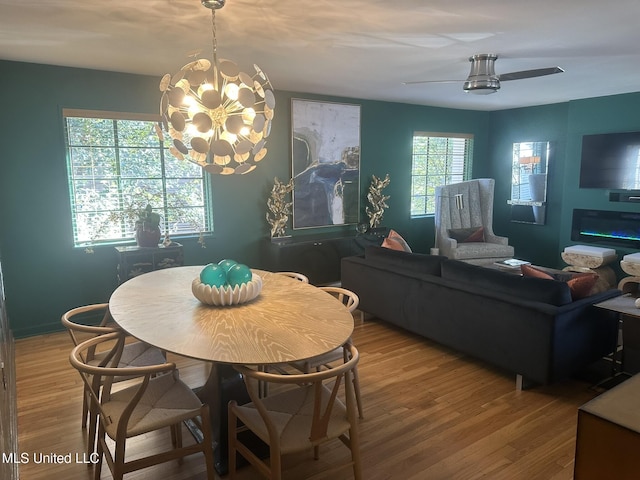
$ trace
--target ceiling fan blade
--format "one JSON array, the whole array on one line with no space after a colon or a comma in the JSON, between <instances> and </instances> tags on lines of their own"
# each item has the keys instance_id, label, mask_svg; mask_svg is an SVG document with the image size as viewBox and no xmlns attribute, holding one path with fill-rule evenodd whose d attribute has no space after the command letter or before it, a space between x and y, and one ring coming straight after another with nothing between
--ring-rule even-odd
<instances>
[{"instance_id":1,"label":"ceiling fan blade","mask_svg":"<svg viewBox=\"0 0 640 480\"><path fill-rule=\"evenodd\" d=\"M549 75L554 74L561 73L565 71L561 68L556 66L557 67L552 67L521 71L497 75L500 81L506 81L523 79Z\"/></svg>"},{"instance_id":2,"label":"ceiling fan blade","mask_svg":"<svg viewBox=\"0 0 640 480\"><path fill-rule=\"evenodd\" d=\"M458 83L464 81L462 80L424 80L422 81L409 81L401 82L405 85L421 84L430 83Z\"/></svg>"}]
</instances>

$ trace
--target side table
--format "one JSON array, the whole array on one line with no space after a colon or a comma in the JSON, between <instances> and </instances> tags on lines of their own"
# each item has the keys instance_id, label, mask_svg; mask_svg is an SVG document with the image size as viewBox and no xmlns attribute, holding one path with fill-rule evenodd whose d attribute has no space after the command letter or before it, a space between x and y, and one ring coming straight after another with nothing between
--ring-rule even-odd
<instances>
[{"instance_id":1,"label":"side table","mask_svg":"<svg viewBox=\"0 0 640 480\"><path fill-rule=\"evenodd\" d=\"M172 242L169 246L160 245L157 247L145 247L133 246L115 247L118 258L117 275L119 285L130 279L141 274L156 270L181 266L184 264L183 248L182 244Z\"/></svg>"},{"instance_id":2,"label":"side table","mask_svg":"<svg viewBox=\"0 0 640 480\"><path fill-rule=\"evenodd\" d=\"M614 375L621 374L631 375L640 372L640 309L635 306L635 301L637 296L630 294L623 294L595 304L594 307L608 310L617 313L619 317L620 332L616 349L613 357Z\"/></svg>"},{"instance_id":3,"label":"side table","mask_svg":"<svg viewBox=\"0 0 640 480\"><path fill-rule=\"evenodd\" d=\"M632 293L638 290L640 283L640 253L635 253L633 254L625 255L620 262L621 269L630 276L622 278L617 287L625 293Z\"/></svg>"}]
</instances>

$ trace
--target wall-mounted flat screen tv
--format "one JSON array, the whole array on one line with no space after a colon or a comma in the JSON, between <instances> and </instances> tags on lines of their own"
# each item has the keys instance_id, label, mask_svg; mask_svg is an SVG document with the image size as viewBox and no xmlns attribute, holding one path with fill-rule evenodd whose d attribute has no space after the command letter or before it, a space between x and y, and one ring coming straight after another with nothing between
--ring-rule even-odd
<instances>
[{"instance_id":1,"label":"wall-mounted flat screen tv","mask_svg":"<svg viewBox=\"0 0 640 480\"><path fill-rule=\"evenodd\" d=\"M582 146L580 176L580 188L587 188L640 190L640 132L626 132L605 134L583 135Z\"/></svg>"}]
</instances>

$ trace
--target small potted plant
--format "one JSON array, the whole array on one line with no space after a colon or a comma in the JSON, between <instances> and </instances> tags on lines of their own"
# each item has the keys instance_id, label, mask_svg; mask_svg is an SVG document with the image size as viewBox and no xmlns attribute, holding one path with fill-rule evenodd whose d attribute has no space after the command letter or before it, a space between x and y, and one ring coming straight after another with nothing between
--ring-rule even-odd
<instances>
[{"instance_id":1,"label":"small potted plant","mask_svg":"<svg viewBox=\"0 0 640 480\"><path fill-rule=\"evenodd\" d=\"M159 214L152 211L152 206L148 203L146 207L138 212L138 218L135 225L136 229L135 237L138 245L142 247L157 247L160 241L161 233L159 226L161 218Z\"/></svg>"}]
</instances>

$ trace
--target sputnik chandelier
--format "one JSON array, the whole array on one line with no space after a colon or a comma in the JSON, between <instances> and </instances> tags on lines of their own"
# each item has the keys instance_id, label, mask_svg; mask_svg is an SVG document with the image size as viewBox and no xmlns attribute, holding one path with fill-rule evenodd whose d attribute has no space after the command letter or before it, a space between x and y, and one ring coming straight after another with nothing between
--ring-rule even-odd
<instances>
[{"instance_id":1,"label":"sputnik chandelier","mask_svg":"<svg viewBox=\"0 0 640 480\"><path fill-rule=\"evenodd\" d=\"M162 126L172 139L171 153L180 160L187 160L199 165L208 172L214 174L245 174L251 172L267 153L265 146L274 115L275 101L272 85L262 70L254 64L255 74L251 75L240 71L235 62L217 58L217 45L215 21L215 12L224 6L226 0L201 0L202 5L210 9L212 17L213 55L212 62L206 59L197 59L185 65L174 75L164 74L159 87L162 94L160 108ZM160 127L157 132L162 136Z\"/></svg>"}]
</instances>

